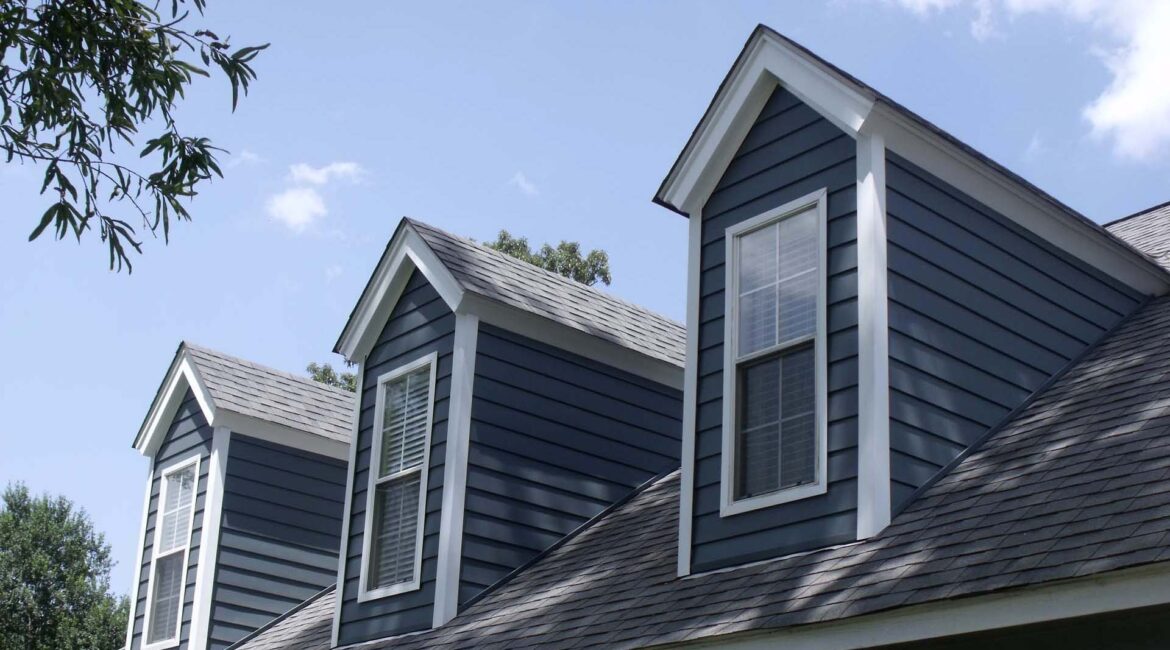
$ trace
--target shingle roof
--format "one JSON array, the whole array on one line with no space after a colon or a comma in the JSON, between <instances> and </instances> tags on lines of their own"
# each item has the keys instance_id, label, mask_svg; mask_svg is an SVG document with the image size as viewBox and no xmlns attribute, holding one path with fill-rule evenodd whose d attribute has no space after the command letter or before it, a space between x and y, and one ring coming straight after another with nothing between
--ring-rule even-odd
<instances>
[{"instance_id":1,"label":"shingle roof","mask_svg":"<svg viewBox=\"0 0 1170 650\"><path fill-rule=\"evenodd\" d=\"M685 364L685 327L656 313L555 273L545 270L464 238L451 234L419 221L407 219L407 223L418 233L464 289L498 302L545 317L564 325L680 367Z\"/></svg>"},{"instance_id":2,"label":"shingle roof","mask_svg":"<svg viewBox=\"0 0 1170 650\"><path fill-rule=\"evenodd\" d=\"M310 379L277 370L189 343L185 342L180 346L180 355L185 348L217 407L265 420L345 443L349 442L352 423L354 399L353 393L328 386Z\"/></svg>"},{"instance_id":3,"label":"shingle roof","mask_svg":"<svg viewBox=\"0 0 1170 650\"><path fill-rule=\"evenodd\" d=\"M676 473L657 482L438 629L361 646L365 648L528 647L629 647L689 640L731 633L816 623L910 605L1083 576L1170 559L1170 298L1161 298L1141 309L1004 427L929 488L874 539L723 572L678 579L675 575L679 479ZM302 612L290 617L285 629L310 630L302 638L259 636L243 648L324 650L318 631L331 623L329 612Z\"/></svg>"},{"instance_id":4,"label":"shingle roof","mask_svg":"<svg viewBox=\"0 0 1170 650\"><path fill-rule=\"evenodd\" d=\"M1106 229L1141 252L1152 258L1164 267L1170 268L1170 202L1168 202L1119 220L1106 224Z\"/></svg>"}]
</instances>

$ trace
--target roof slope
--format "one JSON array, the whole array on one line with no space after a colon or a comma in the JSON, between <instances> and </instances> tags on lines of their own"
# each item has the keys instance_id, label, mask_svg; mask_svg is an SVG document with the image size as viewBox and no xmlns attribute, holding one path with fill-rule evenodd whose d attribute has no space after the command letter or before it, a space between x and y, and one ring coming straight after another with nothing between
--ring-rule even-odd
<instances>
[{"instance_id":1,"label":"roof slope","mask_svg":"<svg viewBox=\"0 0 1170 650\"><path fill-rule=\"evenodd\" d=\"M416 220L406 219L465 290L504 304L548 318L561 324L680 367L685 364L685 327L656 313L555 273L540 268L462 237L451 234Z\"/></svg>"},{"instance_id":2,"label":"roof slope","mask_svg":"<svg viewBox=\"0 0 1170 650\"><path fill-rule=\"evenodd\" d=\"M1089 575L1170 558L1170 297L1147 304L998 432L916 499L880 536L863 542L718 573L675 578L679 475L665 477L439 629L362 646L370 648L582 646L631 647L828 621L904 606ZM310 634L300 643L260 636L243 648L327 649ZM330 625L327 614L291 616L288 625L311 630Z\"/></svg>"},{"instance_id":3,"label":"roof slope","mask_svg":"<svg viewBox=\"0 0 1170 650\"><path fill-rule=\"evenodd\" d=\"M1153 259L1164 267L1170 268L1170 202L1168 202L1107 224L1106 229L1130 245Z\"/></svg>"},{"instance_id":4,"label":"roof slope","mask_svg":"<svg viewBox=\"0 0 1170 650\"><path fill-rule=\"evenodd\" d=\"M345 390L328 386L310 379L277 370L206 348L184 342L180 347L179 354L186 350L216 407L279 424L344 443L349 443L353 415L354 395Z\"/></svg>"}]
</instances>

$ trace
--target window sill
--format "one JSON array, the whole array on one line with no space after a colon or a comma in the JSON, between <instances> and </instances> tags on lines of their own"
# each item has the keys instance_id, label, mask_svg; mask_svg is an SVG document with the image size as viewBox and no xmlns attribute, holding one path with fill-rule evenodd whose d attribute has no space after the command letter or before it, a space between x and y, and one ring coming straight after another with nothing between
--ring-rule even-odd
<instances>
[{"instance_id":1,"label":"window sill","mask_svg":"<svg viewBox=\"0 0 1170 650\"><path fill-rule=\"evenodd\" d=\"M180 640L176 638L147 644L143 644L140 646L140 650L168 650L180 647Z\"/></svg>"},{"instance_id":2,"label":"window sill","mask_svg":"<svg viewBox=\"0 0 1170 650\"><path fill-rule=\"evenodd\" d=\"M727 517L804 499L827 493L827 485L823 480L818 482L794 487L767 494L740 500L721 503L720 512L720 517Z\"/></svg>"},{"instance_id":3,"label":"window sill","mask_svg":"<svg viewBox=\"0 0 1170 650\"><path fill-rule=\"evenodd\" d=\"M421 586L421 582L417 580L416 581L401 583L372 590L360 590L357 599L359 603L372 601L388 597L395 595L419 590Z\"/></svg>"}]
</instances>

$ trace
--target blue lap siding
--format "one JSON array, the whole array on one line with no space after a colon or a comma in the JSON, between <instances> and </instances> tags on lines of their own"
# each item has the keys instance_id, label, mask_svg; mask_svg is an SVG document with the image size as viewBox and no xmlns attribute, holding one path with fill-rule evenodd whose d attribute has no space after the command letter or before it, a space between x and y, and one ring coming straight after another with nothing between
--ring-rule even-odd
<instances>
[{"instance_id":1,"label":"blue lap siding","mask_svg":"<svg viewBox=\"0 0 1170 650\"><path fill-rule=\"evenodd\" d=\"M215 582L209 632L209 648L221 650L336 581L340 533L344 501L346 462L282 446L233 432L228 449Z\"/></svg>"},{"instance_id":2,"label":"blue lap siding","mask_svg":"<svg viewBox=\"0 0 1170 650\"><path fill-rule=\"evenodd\" d=\"M699 317L699 343L694 490L693 498L692 571L709 570L853 540L856 532L857 398L856 141L781 87L770 98L703 209ZM729 227L822 188L828 190L828 387L829 436L828 492L820 496L721 519L720 512L725 260L725 231Z\"/></svg>"},{"instance_id":3,"label":"blue lap siding","mask_svg":"<svg viewBox=\"0 0 1170 650\"><path fill-rule=\"evenodd\" d=\"M200 458L193 528L191 533L182 611L179 649L188 649L199 550L203 531L204 505L212 437L212 429L206 421L192 392L188 390L170 425L153 461L151 491L147 512L147 524L144 537L140 542L143 550L139 581L135 595L135 615L130 650L137 650L144 645L146 602L149 587L154 538L162 474L168 467L196 456Z\"/></svg>"},{"instance_id":4,"label":"blue lap siding","mask_svg":"<svg viewBox=\"0 0 1170 650\"><path fill-rule=\"evenodd\" d=\"M681 398L679 391L483 323L478 336L473 393L459 599L462 604L646 481L679 466Z\"/></svg>"},{"instance_id":5,"label":"blue lap siding","mask_svg":"<svg viewBox=\"0 0 1170 650\"><path fill-rule=\"evenodd\" d=\"M891 482L893 508L903 506L912 493L1138 305L1143 296L1092 269L890 151L887 155L887 181Z\"/></svg>"},{"instance_id":6,"label":"blue lap siding","mask_svg":"<svg viewBox=\"0 0 1170 650\"><path fill-rule=\"evenodd\" d=\"M364 363L363 389L360 399L360 415L353 483L352 503L346 547L340 623L338 633L341 645L430 628L432 622L445 450L455 316L422 274L415 271ZM358 602L359 579L361 568L377 378L432 352L438 352L437 377L427 490L420 589L366 602Z\"/></svg>"}]
</instances>

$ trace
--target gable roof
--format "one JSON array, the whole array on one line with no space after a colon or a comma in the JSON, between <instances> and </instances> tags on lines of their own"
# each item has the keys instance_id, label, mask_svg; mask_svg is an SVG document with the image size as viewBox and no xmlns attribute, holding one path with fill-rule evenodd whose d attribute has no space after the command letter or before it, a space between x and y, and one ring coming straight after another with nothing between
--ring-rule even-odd
<instances>
[{"instance_id":1,"label":"gable roof","mask_svg":"<svg viewBox=\"0 0 1170 650\"><path fill-rule=\"evenodd\" d=\"M459 310L467 294L529 314L681 369L685 362L685 330L682 325L654 312L588 286L416 220L404 218L397 228L344 329L334 350L347 356L360 348L359 342L379 319L372 314L377 308L388 309L383 303L397 300L390 286L397 271L391 267L409 262L424 272L453 311Z\"/></svg>"},{"instance_id":2,"label":"gable roof","mask_svg":"<svg viewBox=\"0 0 1170 650\"><path fill-rule=\"evenodd\" d=\"M1170 201L1106 224L1105 228L1118 237L1151 258L1164 267L1170 268Z\"/></svg>"},{"instance_id":3,"label":"gable roof","mask_svg":"<svg viewBox=\"0 0 1170 650\"><path fill-rule=\"evenodd\" d=\"M170 367L134 442L135 447L144 450L149 449L170 422L165 415L176 399L180 400L188 387L195 393L206 418L212 426L227 426L240 433L273 437L275 442L285 442L294 446L306 446L298 443L314 438L326 441L319 444L307 443L309 449L315 451L326 449L341 451L348 446L353 415L354 395L348 391L258 364L184 341L180 344ZM299 436L288 432L306 434L312 438L298 441Z\"/></svg>"},{"instance_id":4,"label":"gable roof","mask_svg":"<svg viewBox=\"0 0 1170 650\"><path fill-rule=\"evenodd\" d=\"M624 647L653 645L843 620L896 608L993 593L1027 593L1021 588L1092 576L1131 575L1116 570L1170 561L1170 298L1161 298L1138 310L1074 367L916 499L880 535L858 543L686 578L676 578L678 473L664 477L442 626L427 632L364 644L362 648L529 647ZM251 649L326 650L317 633L305 633L302 642L263 634L241 647ZM282 629L318 630L331 624L329 607L303 611L281 623ZM1065 610L1046 602L1050 617L1068 615ZM1150 598L1166 598L1166 589L1144 589ZM1091 588L1101 590L1103 576Z\"/></svg>"},{"instance_id":5,"label":"gable roof","mask_svg":"<svg viewBox=\"0 0 1170 650\"><path fill-rule=\"evenodd\" d=\"M1146 294L1163 295L1170 287L1170 274L1147 256L1124 243L1108 230L923 117L778 32L762 24L754 30L654 196L653 201L683 215L700 208L731 159L774 87L779 83L854 138L880 133L885 147L930 170L940 178L1065 251Z\"/></svg>"}]
</instances>

